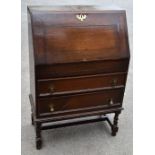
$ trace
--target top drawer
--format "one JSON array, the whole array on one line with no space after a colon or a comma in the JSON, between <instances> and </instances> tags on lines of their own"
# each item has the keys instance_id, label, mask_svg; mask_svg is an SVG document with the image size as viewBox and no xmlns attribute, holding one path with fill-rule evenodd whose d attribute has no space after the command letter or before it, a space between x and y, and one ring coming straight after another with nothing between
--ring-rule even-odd
<instances>
[{"instance_id":1,"label":"top drawer","mask_svg":"<svg viewBox=\"0 0 155 155\"><path fill-rule=\"evenodd\" d=\"M110 73L123 72L127 72L128 69L129 59L120 59L116 60L100 61L89 62L73 63L60 64L50 65L40 65L36 66L35 71L36 69L36 78L38 79L55 78L61 77L78 76L84 75L101 74Z\"/></svg>"},{"instance_id":2,"label":"top drawer","mask_svg":"<svg viewBox=\"0 0 155 155\"><path fill-rule=\"evenodd\" d=\"M119 86L120 87L124 87L125 85L126 78L126 74L121 74L123 73L118 74L108 74L107 75L103 74L87 76L70 77L64 78L46 79L37 81L37 94L39 97L46 96L62 94L64 95L64 94L84 92L104 89L107 88L115 88Z\"/></svg>"},{"instance_id":3,"label":"top drawer","mask_svg":"<svg viewBox=\"0 0 155 155\"><path fill-rule=\"evenodd\" d=\"M35 56L35 61L37 65L55 64L70 63L85 61L91 61L126 58L129 57L129 50L127 36L127 29L126 22L125 11L109 11L95 12L85 11L56 12L48 10L41 9L32 9L31 14L33 34L33 40Z\"/></svg>"}]
</instances>

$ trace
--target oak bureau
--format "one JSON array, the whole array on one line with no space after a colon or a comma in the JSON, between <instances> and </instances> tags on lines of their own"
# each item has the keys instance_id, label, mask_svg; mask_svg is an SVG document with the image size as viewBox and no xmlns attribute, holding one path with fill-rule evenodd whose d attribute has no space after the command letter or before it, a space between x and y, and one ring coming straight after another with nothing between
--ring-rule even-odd
<instances>
[{"instance_id":1,"label":"oak bureau","mask_svg":"<svg viewBox=\"0 0 155 155\"><path fill-rule=\"evenodd\" d=\"M118 130L118 117L122 109L122 105L126 82L130 57L129 48L127 28L126 15L125 10L106 10L102 7L88 6L60 6L44 7L30 6L28 9L28 22L29 44L30 76L30 96L29 94L32 112L32 124L34 125L36 134L36 148L40 149L42 145L41 131L47 129L100 121L107 121L111 128L113 137L115 136ZM110 121L106 114L109 114L114 113L114 122ZM91 116L98 116L96 117L89 117ZM66 120L70 120L67 123Z\"/></svg>"}]
</instances>

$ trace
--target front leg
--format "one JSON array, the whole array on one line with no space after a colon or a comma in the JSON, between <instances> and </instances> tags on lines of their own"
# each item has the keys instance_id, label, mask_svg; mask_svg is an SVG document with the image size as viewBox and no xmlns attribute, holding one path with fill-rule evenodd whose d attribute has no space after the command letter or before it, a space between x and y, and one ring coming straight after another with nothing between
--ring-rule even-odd
<instances>
[{"instance_id":1,"label":"front leg","mask_svg":"<svg viewBox=\"0 0 155 155\"><path fill-rule=\"evenodd\" d=\"M35 126L36 136L36 149L41 149L42 145L41 131L41 123L39 122L35 122Z\"/></svg>"},{"instance_id":2,"label":"front leg","mask_svg":"<svg viewBox=\"0 0 155 155\"><path fill-rule=\"evenodd\" d=\"M122 111L117 111L116 113L115 111L114 121L112 127L112 136L116 136L116 134L118 131L118 117L121 112Z\"/></svg>"}]
</instances>

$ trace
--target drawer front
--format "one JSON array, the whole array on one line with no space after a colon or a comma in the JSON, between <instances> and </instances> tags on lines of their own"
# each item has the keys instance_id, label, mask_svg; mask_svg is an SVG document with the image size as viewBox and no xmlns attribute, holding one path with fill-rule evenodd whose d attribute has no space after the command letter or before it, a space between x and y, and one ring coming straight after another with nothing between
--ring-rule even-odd
<instances>
[{"instance_id":1,"label":"drawer front","mask_svg":"<svg viewBox=\"0 0 155 155\"><path fill-rule=\"evenodd\" d=\"M127 72L128 69L129 59L122 59L118 60L109 60L105 61L87 62L75 63L71 63L52 65L42 65L36 66L36 75L37 79L53 78L71 76L75 76L88 75L105 73L122 72Z\"/></svg>"},{"instance_id":2,"label":"drawer front","mask_svg":"<svg viewBox=\"0 0 155 155\"><path fill-rule=\"evenodd\" d=\"M37 92L38 96L45 96L57 94L61 93L65 93L65 92L69 93L81 91L86 91L90 89L95 89L107 87L124 86L125 86L126 76L126 74L109 74L105 75L83 76L71 78L60 78L48 80L39 80L37 83Z\"/></svg>"},{"instance_id":3,"label":"drawer front","mask_svg":"<svg viewBox=\"0 0 155 155\"><path fill-rule=\"evenodd\" d=\"M111 89L113 90L108 90L104 91L94 92L82 94L78 94L74 95L57 97L46 98L42 98L38 99L38 115L41 116L53 114L64 111L73 110L82 108L82 109L90 107L102 106L106 108L108 107L108 108L118 105L116 106L121 105L123 97L124 89Z\"/></svg>"}]
</instances>

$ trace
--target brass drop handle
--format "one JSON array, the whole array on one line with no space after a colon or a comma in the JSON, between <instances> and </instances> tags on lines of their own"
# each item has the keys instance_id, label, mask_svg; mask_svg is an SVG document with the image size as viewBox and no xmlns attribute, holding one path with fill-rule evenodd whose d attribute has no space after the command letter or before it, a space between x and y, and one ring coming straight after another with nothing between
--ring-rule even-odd
<instances>
[{"instance_id":1,"label":"brass drop handle","mask_svg":"<svg viewBox=\"0 0 155 155\"><path fill-rule=\"evenodd\" d=\"M54 108L53 104L51 104L49 105L50 111L51 112L55 111L54 110Z\"/></svg>"},{"instance_id":2,"label":"brass drop handle","mask_svg":"<svg viewBox=\"0 0 155 155\"><path fill-rule=\"evenodd\" d=\"M54 91L54 86L52 84L49 88L50 93L52 94Z\"/></svg>"},{"instance_id":3,"label":"brass drop handle","mask_svg":"<svg viewBox=\"0 0 155 155\"><path fill-rule=\"evenodd\" d=\"M87 18L87 15L83 14L79 14L75 16L77 17L76 18L82 22Z\"/></svg>"},{"instance_id":4,"label":"brass drop handle","mask_svg":"<svg viewBox=\"0 0 155 155\"><path fill-rule=\"evenodd\" d=\"M117 79L113 79L112 84L112 86L116 86L117 82Z\"/></svg>"},{"instance_id":5,"label":"brass drop handle","mask_svg":"<svg viewBox=\"0 0 155 155\"><path fill-rule=\"evenodd\" d=\"M109 104L112 105L114 104L112 97L109 101Z\"/></svg>"}]
</instances>

